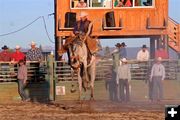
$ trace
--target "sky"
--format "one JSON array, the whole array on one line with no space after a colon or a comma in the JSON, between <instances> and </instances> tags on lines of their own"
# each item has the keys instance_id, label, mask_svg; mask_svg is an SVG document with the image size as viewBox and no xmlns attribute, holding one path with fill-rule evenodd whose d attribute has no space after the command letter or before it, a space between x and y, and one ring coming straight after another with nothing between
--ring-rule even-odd
<instances>
[{"instance_id":1,"label":"sky","mask_svg":"<svg viewBox=\"0 0 180 120\"><path fill-rule=\"evenodd\" d=\"M0 35L6 33L14 31L28 24L40 16L44 16L46 22L47 28L49 34L51 39L54 41L54 17L52 16L48 16L48 14L50 14L54 12L54 0L0 0ZM25 48L29 47L29 45L31 41L35 41L38 45L46 46L50 46L54 47L54 43L50 42L50 41L47 36L45 31L42 19L38 19L37 21L32 24L32 25L21 31L7 36L0 37L0 47L4 45L6 45L10 47L10 48L14 48L17 44ZM101 40L101 44L104 46L108 46L112 47L116 43L125 41L128 47L137 47L143 45L141 44L145 44L149 45L149 40L147 39L142 39L137 38L139 39L127 39ZM169 16L175 20L176 21L180 23L180 14L176 11L180 11L180 0L169 0ZM139 41L141 42L137 42L137 40Z\"/></svg>"}]
</instances>

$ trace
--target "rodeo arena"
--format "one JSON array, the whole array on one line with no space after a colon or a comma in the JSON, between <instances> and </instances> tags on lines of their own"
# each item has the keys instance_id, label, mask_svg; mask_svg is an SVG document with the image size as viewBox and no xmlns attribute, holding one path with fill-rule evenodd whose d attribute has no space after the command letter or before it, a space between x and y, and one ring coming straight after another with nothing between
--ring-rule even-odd
<instances>
[{"instance_id":1,"label":"rodeo arena","mask_svg":"<svg viewBox=\"0 0 180 120\"><path fill-rule=\"evenodd\" d=\"M27 44L31 47L29 50L23 51L21 46L17 43L12 49L6 44L0 44L3 48L0 52L0 120L180 120L180 116L178 104L180 104L180 24L168 16L169 9L168 6L170 0L54 0L54 13L50 15L54 16L54 51L45 52L38 46L38 42L34 40ZM137 49L130 49L127 43L126 39L133 39L139 45ZM110 45L110 41L116 39L122 39L112 46L103 46L101 42L106 42ZM42 15L39 19L43 19L45 25L46 33L48 34L46 27L45 19ZM137 40L139 39L146 39L146 43ZM0 31L0 36L4 37L10 33L2 35Z\"/></svg>"}]
</instances>

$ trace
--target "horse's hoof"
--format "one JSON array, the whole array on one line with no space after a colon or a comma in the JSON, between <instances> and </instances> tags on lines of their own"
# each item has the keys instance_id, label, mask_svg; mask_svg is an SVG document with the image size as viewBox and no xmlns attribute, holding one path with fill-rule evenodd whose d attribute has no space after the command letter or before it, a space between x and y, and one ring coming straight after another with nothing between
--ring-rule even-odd
<instances>
[{"instance_id":1,"label":"horse's hoof","mask_svg":"<svg viewBox=\"0 0 180 120\"><path fill-rule=\"evenodd\" d=\"M90 99L91 101L95 101L94 97L91 97Z\"/></svg>"}]
</instances>

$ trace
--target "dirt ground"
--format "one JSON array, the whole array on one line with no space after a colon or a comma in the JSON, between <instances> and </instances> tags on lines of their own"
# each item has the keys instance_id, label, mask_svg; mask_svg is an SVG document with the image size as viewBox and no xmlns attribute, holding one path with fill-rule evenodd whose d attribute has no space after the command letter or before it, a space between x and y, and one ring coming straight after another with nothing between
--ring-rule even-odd
<instances>
[{"instance_id":1,"label":"dirt ground","mask_svg":"<svg viewBox=\"0 0 180 120\"><path fill-rule=\"evenodd\" d=\"M81 101L83 102L75 101L61 101L57 103L52 102L50 103L36 103L28 102L4 103L0 103L0 120L163 120L165 116L164 113L164 105L167 104L172 104L168 102L156 103L151 103L147 101L145 102L140 102L120 103L116 103L108 101Z\"/></svg>"}]
</instances>

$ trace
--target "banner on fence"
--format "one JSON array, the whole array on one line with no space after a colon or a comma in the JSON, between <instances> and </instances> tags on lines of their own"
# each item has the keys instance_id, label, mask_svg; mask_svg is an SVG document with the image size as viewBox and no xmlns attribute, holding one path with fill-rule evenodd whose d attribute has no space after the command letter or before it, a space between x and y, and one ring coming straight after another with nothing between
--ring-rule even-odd
<instances>
[{"instance_id":1,"label":"banner on fence","mask_svg":"<svg viewBox=\"0 0 180 120\"><path fill-rule=\"evenodd\" d=\"M65 95L65 86L56 86L56 95Z\"/></svg>"}]
</instances>

